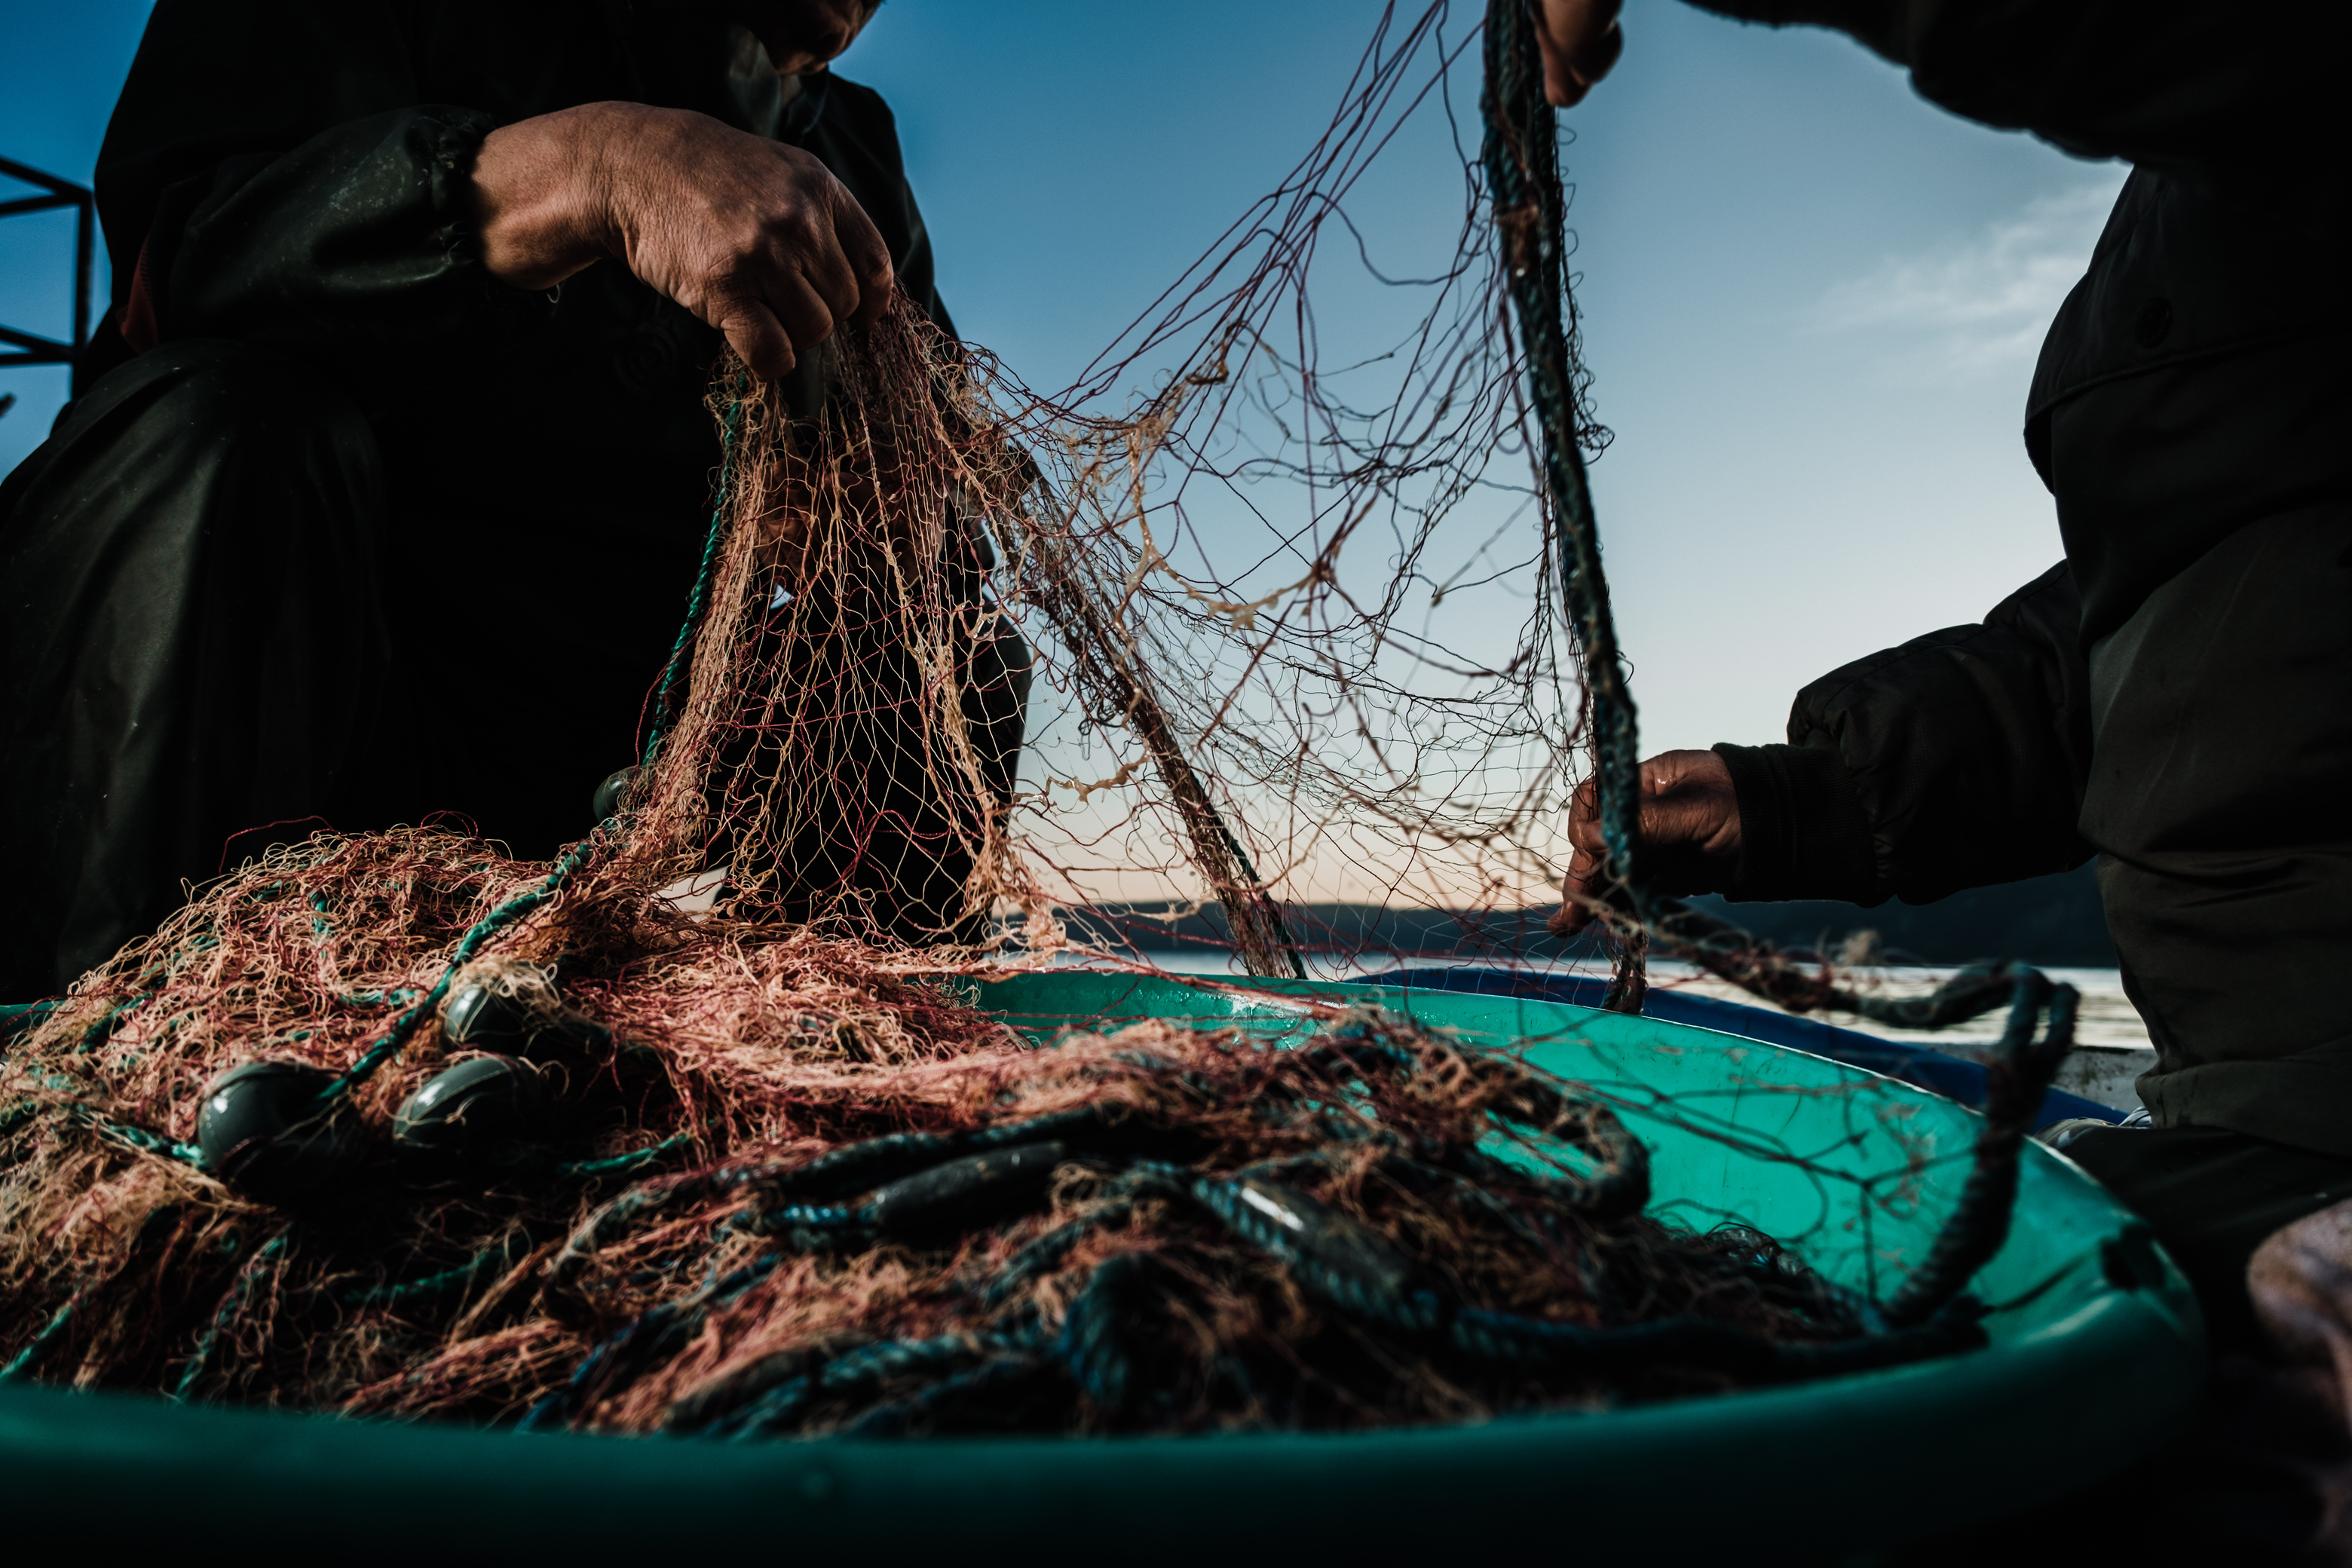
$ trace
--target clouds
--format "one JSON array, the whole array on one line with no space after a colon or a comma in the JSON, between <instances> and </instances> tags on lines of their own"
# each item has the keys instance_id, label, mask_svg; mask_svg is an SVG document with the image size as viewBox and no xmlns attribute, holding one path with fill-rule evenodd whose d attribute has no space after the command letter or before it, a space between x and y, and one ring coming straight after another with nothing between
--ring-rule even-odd
<instances>
[{"instance_id":1,"label":"clouds","mask_svg":"<svg viewBox=\"0 0 2352 1568\"><path fill-rule=\"evenodd\" d=\"M1869 333L1883 344L1894 370L1937 376L2006 373L2031 366L2054 312L2084 270L2122 175L2039 196L1955 245L1887 259L1875 268L1827 289L1812 312L1814 326L1826 332Z\"/></svg>"}]
</instances>

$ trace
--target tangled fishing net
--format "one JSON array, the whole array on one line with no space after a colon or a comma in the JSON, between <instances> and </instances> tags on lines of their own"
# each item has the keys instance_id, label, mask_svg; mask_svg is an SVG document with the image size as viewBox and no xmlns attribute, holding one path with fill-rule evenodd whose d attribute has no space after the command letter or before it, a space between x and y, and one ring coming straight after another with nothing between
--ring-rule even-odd
<instances>
[{"instance_id":1,"label":"tangled fishing net","mask_svg":"<svg viewBox=\"0 0 2352 1568\"><path fill-rule=\"evenodd\" d=\"M969 981L1131 942L1139 911L1215 908L1243 968L1281 977L1338 939L1310 913L1316 893L1491 910L1549 883L1575 759L1594 758L1618 876L1619 1002L1638 1006L1643 947L1654 941L1797 1005L1867 1001L1647 891L1629 824L1633 716L1610 627L1580 458L1604 439L1583 407L1554 142L1517 0L1488 14L1482 157L1466 164L1462 239L1400 343L1326 374L1307 291L1318 243L1403 120L1448 93L1465 56L1442 6L1374 40L1331 134L1079 389L1049 401L901 309L827 345L816 387L721 372L711 400L726 452L707 558L674 656L654 688L643 763L611 783L604 822L551 867L434 827L310 839L249 862L34 1017L0 1067L0 1375L321 1410L703 1436L1364 1427L1721 1390L1917 1359L1981 1341L1967 1283L2005 1235L2019 1143L2065 1039L2071 996L2026 972L1991 971L1916 1007L1952 1016L2013 1000L2011 1037L1968 1188L1933 1251L1884 1300L1833 1283L1753 1229L1673 1225L1649 1209L1648 1154L1604 1095L1379 1011L1309 995L1303 1038L1158 1021L1039 1041L974 1005ZM1405 615L1419 590L1516 629L1517 646L1454 651ZM1298 499L1235 557L1233 501L1271 487ZM1067 703L1030 742L1045 775L1021 787L1024 696ZM1385 560L1348 548L1385 530Z\"/></svg>"}]
</instances>

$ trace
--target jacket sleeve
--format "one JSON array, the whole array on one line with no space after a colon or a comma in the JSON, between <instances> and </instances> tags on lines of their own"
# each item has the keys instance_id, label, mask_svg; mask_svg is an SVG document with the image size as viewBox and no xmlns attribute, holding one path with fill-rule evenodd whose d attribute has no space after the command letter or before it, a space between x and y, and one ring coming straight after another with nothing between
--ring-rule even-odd
<instances>
[{"instance_id":1,"label":"jacket sleeve","mask_svg":"<svg viewBox=\"0 0 2352 1568\"><path fill-rule=\"evenodd\" d=\"M1847 31L1880 55L1909 68L1920 95L1957 113L1998 128L2031 131L2073 153L2160 165L2340 153L2347 138L2340 106L2342 61L2352 40L2352 6L2336 0L1692 0L1706 10L1774 26L1810 24Z\"/></svg>"},{"instance_id":2,"label":"jacket sleeve","mask_svg":"<svg viewBox=\"0 0 2352 1568\"><path fill-rule=\"evenodd\" d=\"M152 16L102 149L97 188L118 284L111 325L133 353L164 338L228 337L309 353L374 352L481 329L499 318L543 314L546 297L499 286L482 270L463 216L465 180L493 121L474 109L421 103L397 7L382 3L317 6L289 0L161 0Z\"/></svg>"},{"instance_id":3,"label":"jacket sleeve","mask_svg":"<svg viewBox=\"0 0 2352 1568\"><path fill-rule=\"evenodd\" d=\"M224 337L293 349L394 351L501 324L502 316L535 317L547 297L499 286L484 272L462 214L463 190L472 158L492 125L487 115L446 106L417 106L334 126L279 156L231 159L216 169L212 187L175 237L156 315L167 336Z\"/></svg>"},{"instance_id":4,"label":"jacket sleeve","mask_svg":"<svg viewBox=\"0 0 2352 1568\"><path fill-rule=\"evenodd\" d=\"M1922 903L1961 889L2072 868L2093 853L2077 828L2091 747L2087 668L2076 644L2081 605L2069 569L2062 563L2000 603L1981 624L1940 630L1833 671L1802 689L1791 709L1788 745L1715 748L1729 767L1738 794L1743 844L1727 894L1744 900L1832 899L1873 905L1893 896Z\"/></svg>"}]
</instances>

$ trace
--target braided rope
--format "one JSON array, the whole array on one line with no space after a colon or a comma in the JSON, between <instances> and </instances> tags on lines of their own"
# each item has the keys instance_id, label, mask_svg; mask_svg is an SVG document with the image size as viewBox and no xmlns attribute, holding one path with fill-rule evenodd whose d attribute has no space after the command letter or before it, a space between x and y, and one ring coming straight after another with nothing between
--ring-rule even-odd
<instances>
[{"instance_id":1,"label":"braided rope","mask_svg":"<svg viewBox=\"0 0 2352 1568\"><path fill-rule=\"evenodd\" d=\"M708 612L710 587L715 578L726 532L727 515L732 503L740 436L747 397L749 372L738 365L730 384L728 410L722 421L720 470L701 563L688 602L687 613L659 681L643 765L650 769L657 756L663 741L677 720L678 705L683 700L679 683L690 662L692 648Z\"/></svg>"},{"instance_id":2,"label":"braided rope","mask_svg":"<svg viewBox=\"0 0 2352 1568\"><path fill-rule=\"evenodd\" d=\"M282 1256L293 1231L289 1225L263 1245L239 1269L212 1317L171 1395L174 1402L186 1402L209 1369L215 1352L230 1328L250 1304L253 1291L264 1270Z\"/></svg>"},{"instance_id":3,"label":"braided rope","mask_svg":"<svg viewBox=\"0 0 2352 1568\"><path fill-rule=\"evenodd\" d=\"M1610 874L1639 919L1648 914L1639 841L1639 749L1637 711L1627 681L1612 614L1588 479L1578 440L1579 402L1570 348L1575 308L1565 273L1566 247L1556 118L1543 93L1541 64L1528 0L1489 0L1486 17L1484 160L1526 362L1528 391L1541 437L1540 470L1555 528L1563 616L1581 658L1591 709L1601 823ZM1641 946L1628 944L1603 1006L1618 1011L1638 1012L1644 984Z\"/></svg>"}]
</instances>

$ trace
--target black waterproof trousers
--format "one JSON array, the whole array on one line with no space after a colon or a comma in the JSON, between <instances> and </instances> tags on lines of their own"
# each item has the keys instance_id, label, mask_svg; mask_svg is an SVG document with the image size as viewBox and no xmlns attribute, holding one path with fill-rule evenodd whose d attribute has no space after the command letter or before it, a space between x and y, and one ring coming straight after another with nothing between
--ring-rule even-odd
<instances>
[{"instance_id":1,"label":"black waterproof trousers","mask_svg":"<svg viewBox=\"0 0 2352 1568\"><path fill-rule=\"evenodd\" d=\"M645 698L673 645L699 559L703 520L567 509L553 516L386 484L372 425L334 385L290 357L236 342L168 343L110 373L78 400L56 435L0 487L0 999L53 993L153 926L200 883L268 845L327 827L357 831L449 814L525 858L544 858L589 828L594 786L634 758ZM1027 683L1026 646L1006 629L976 658L966 707L992 742L998 784L1010 792ZM870 846L857 874L887 888L901 861L940 879L937 853L898 855ZM843 868L823 859L812 869L832 881Z\"/></svg>"}]
</instances>

